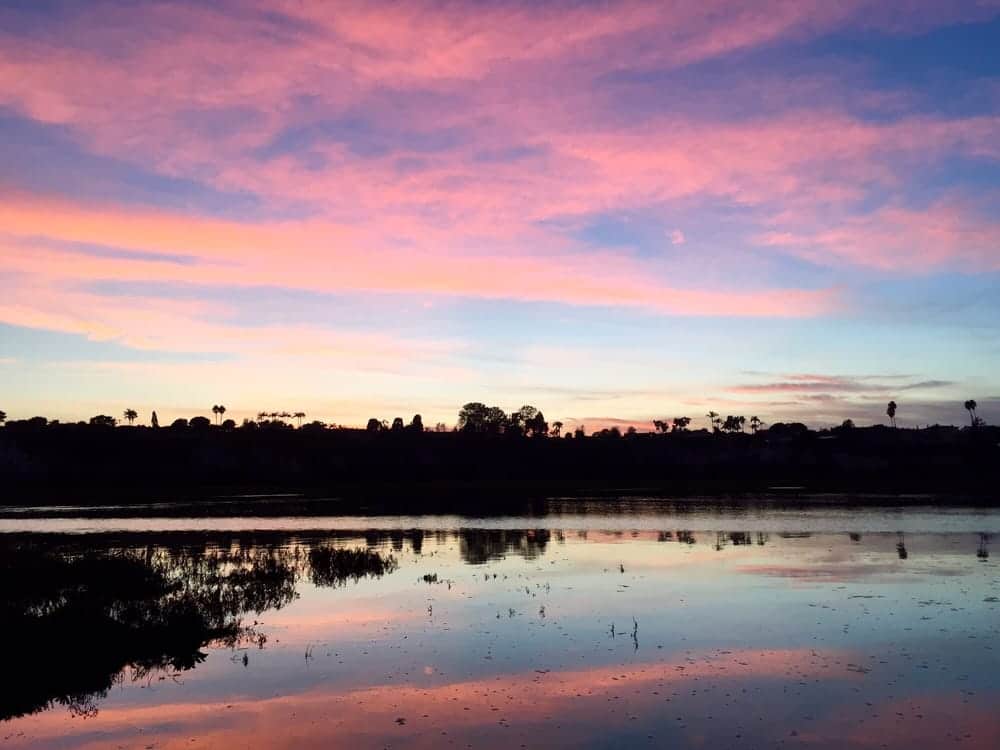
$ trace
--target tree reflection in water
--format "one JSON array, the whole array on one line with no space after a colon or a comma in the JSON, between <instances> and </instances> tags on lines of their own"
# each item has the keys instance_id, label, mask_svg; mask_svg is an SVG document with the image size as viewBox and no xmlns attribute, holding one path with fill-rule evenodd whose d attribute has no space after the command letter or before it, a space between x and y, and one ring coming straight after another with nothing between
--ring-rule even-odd
<instances>
[{"instance_id":1,"label":"tree reflection in water","mask_svg":"<svg viewBox=\"0 0 1000 750\"><path fill-rule=\"evenodd\" d=\"M365 577L374 576L378 577L395 570L399 564L393 556L386 556L368 549L345 549L327 546L315 546L309 552L310 578L315 585L333 587L345 585L348 581L357 581ZM402 549L401 542L398 548L394 544L394 549Z\"/></svg>"},{"instance_id":2,"label":"tree reflection in water","mask_svg":"<svg viewBox=\"0 0 1000 750\"><path fill-rule=\"evenodd\" d=\"M0 689L0 720L37 712L58 703L76 714L95 715L99 701L120 681L174 676L204 661L206 645L265 644L266 635L243 623L244 616L281 608L296 597L296 582L305 575L319 586L336 586L370 575L380 576L395 570L395 559L372 551L315 547L304 553L300 545L205 547L146 546L79 549L19 541L0 543L0 622L7 646L6 663L8 678Z\"/></svg>"},{"instance_id":3,"label":"tree reflection in water","mask_svg":"<svg viewBox=\"0 0 1000 750\"><path fill-rule=\"evenodd\" d=\"M463 529L459 532L460 556L466 563L474 565L484 564L493 560L501 559L510 554L518 555L529 561L543 555L551 537L551 533L548 529L520 530Z\"/></svg>"}]
</instances>

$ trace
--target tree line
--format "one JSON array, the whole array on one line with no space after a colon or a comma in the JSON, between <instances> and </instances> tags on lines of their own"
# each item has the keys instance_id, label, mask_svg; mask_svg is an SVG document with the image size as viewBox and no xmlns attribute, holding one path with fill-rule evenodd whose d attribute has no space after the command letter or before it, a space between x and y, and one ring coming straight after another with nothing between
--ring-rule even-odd
<instances>
[{"instance_id":1,"label":"tree line","mask_svg":"<svg viewBox=\"0 0 1000 750\"><path fill-rule=\"evenodd\" d=\"M443 422L436 423L433 428L425 427L421 414L416 414L406 423L402 417L396 417L391 421L374 417L368 419L365 429L368 433L439 432L453 431L466 434L519 436L535 438L544 437L586 437L585 425L578 425L573 432L563 433L564 423L559 421L548 422L541 410L534 406L525 405L509 414L497 406L488 406L481 402L468 402L458 412L456 425L450 428ZM239 427L233 419L222 419L228 409L224 404L214 404L211 409L215 419L215 426L224 430L289 429L294 426L286 420L295 419L298 428L314 430L337 429L338 425L317 420L304 424L307 414L303 411L258 411L255 419L244 419ZM745 433L748 426L752 434L757 434L767 423L757 416L729 415L724 417L714 410L706 414L713 433ZM652 420L653 432L659 434L687 432L693 420L687 416ZM190 418L177 418L168 425L174 429L205 429L212 426L212 420L200 415ZM120 421L111 415L100 414L80 423L96 427L117 427ZM977 415L978 404L973 398L963 402L973 428L986 426L985 420ZM9 423L31 427L57 425L60 421L38 416ZM593 432L592 437L622 437L621 428L614 426ZM888 402L885 413L891 427L896 428L897 403L893 400ZM140 414L134 409L128 408L122 414L122 419L132 427ZM156 411L151 411L150 427L159 428L160 424ZM840 425L841 430L855 427L853 420L846 419ZM636 426L631 425L625 429L624 435L637 434ZM6 412L0 410L0 426L8 422Z\"/></svg>"}]
</instances>

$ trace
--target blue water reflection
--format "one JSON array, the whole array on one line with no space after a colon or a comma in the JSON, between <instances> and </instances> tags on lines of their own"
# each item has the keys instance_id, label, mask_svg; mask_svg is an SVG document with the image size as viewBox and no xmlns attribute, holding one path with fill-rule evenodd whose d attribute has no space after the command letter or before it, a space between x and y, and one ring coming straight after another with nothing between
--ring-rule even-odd
<instances>
[{"instance_id":1,"label":"blue water reflection","mask_svg":"<svg viewBox=\"0 0 1000 750\"><path fill-rule=\"evenodd\" d=\"M160 518L0 519L0 540L8 573L29 568L17 587L7 575L6 618L49 618L45 637L15 663L45 665L29 675L7 672L0 737L8 747L820 747L999 747L1000 575L992 549L1000 513L981 509L918 510L824 508L723 513L708 507L678 513L653 503L626 514L563 512L528 518ZM97 660L78 657L103 646L78 639L80 625L52 620L59 607L85 595L110 601L105 610L80 605L83 615L125 620L171 658L126 659L104 688L87 693L73 676ZM136 575L132 563L154 571L162 588L107 592L88 577L115 564L118 576ZM209 614L191 629L199 659L173 659L178 646L163 633L189 632L170 618L193 602ZM42 605L29 599L46 586L60 592ZM172 622L162 633L151 624Z\"/></svg>"}]
</instances>

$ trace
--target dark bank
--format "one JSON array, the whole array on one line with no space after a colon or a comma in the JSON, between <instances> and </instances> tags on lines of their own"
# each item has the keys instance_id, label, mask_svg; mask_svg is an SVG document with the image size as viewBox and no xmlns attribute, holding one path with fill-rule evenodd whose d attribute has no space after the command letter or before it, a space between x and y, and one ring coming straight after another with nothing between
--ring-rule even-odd
<instances>
[{"instance_id":1,"label":"dark bank","mask_svg":"<svg viewBox=\"0 0 1000 750\"><path fill-rule=\"evenodd\" d=\"M36 504L48 497L64 503L87 502L102 496L122 503L255 493L292 493L407 505L409 510L486 506L512 497L526 498L568 494L704 494L772 491L914 493L954 493L989 499L1000 478L1000 428L987 426L910 429L841 427L814 431L801 424L777 424L750 433L701 430L621 434L614 430L558 437L531 432L431 431L410 428L366 430L307 425L297 429L283 422L246 423L243 427L190 423L161 428L115 426L111 423L54 424L28 420L8 423L0 432L0 476L9 504Z\"/></svg>"}]
</instances>

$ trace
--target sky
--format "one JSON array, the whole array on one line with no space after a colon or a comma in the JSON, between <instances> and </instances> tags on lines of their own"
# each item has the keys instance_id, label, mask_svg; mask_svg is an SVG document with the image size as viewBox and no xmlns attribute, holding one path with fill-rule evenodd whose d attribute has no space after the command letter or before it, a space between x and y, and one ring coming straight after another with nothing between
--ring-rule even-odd
<instances>
[{"instance_id":1,"label":"sky","mask_svg":"<svg viewBox=\"0 0 1000 750\"><path fill-rule=\"evenodd\" d=\"M550 419L593 429L685 415L704 427L708 411L820 425L885 423L885 403L896 400L900 426L968 423L963 401L974 397L985 420L1000 421L1000 11L1000 0L801 0L630 2L323 2L307 0L2 0L0 6L0 406L12 420L39 414L68 421L135 408L143 421L207 414L220 402L237 421L261 411L305 411L311 419L346 425L421 413L426 424L453 423L463 402L480 401L510 410L533 403Z\"/></svg>"}]
</instances>

